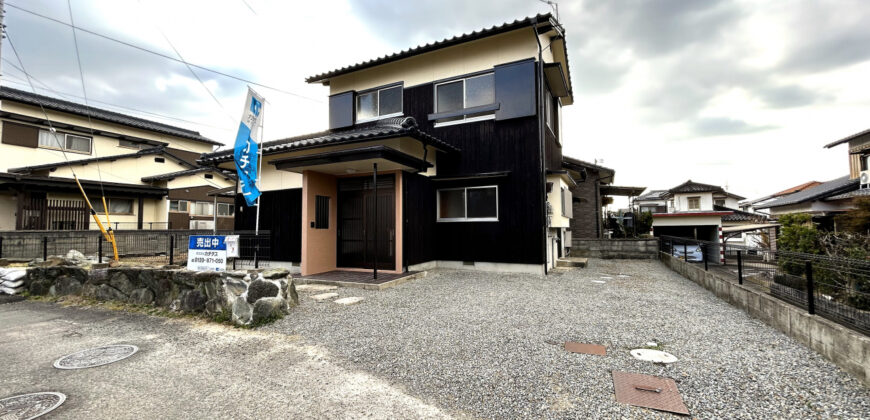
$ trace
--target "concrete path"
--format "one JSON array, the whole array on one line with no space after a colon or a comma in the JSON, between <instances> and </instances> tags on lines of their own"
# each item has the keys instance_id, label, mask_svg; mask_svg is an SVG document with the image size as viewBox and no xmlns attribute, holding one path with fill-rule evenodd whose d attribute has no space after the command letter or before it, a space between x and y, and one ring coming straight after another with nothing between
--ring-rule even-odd
<instances>
[{"instance_id":1,"label":"concrete path","mask_svg":"<svg viewBox=\"0 0 870 420\"><path fill-rule=\"evenodd\" d=\"M67 395L67 402L43 419L126 419L159 418L208 419L347 418L446 418L445 413L362 371L340 365L319 346L302 344L298 337L234 328L187 319L168 319L108 310L70 308L48 303L26 301L0 305L0 398L37 391L57 391ZM123 343L139 346L139 352L128 359L112 364L84 370L58 370L52 367L54 360L66 354L96 346Z\"/></svg>"}]
</instances>

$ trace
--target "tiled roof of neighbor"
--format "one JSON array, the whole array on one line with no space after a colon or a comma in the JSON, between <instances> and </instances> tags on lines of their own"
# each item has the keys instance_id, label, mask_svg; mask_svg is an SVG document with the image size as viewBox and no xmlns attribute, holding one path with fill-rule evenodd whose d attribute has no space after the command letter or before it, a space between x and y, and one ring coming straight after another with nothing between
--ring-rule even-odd
<instances>
[{"instance_id":1,"label":"tiled roof of neighbor","mask_svg":"<svg viewBox=\"0 0 870 420\"><path fill-rule=\"evenodd\" d=\"M857 189L859 185L859 179L851 179L848 175L829 181L825 182L815 187L788 195L782 197L776 200L758 206L755 208L769 208L797 204L809 201L820 200Z\"/></svg>"},{"instance_id":2,"label":"tiled roof of neighbor","mask_svg":"<svg viewBox=\"0 0 870 420\"><path fill-rule=\"evenodd\" d=\"M580 166L601 171L610 172L615 172L615 170L610 168L605 167L585 161L571 157L563 155L563 163L574 164L572 165Z\"/></svg>"},{"instance_id":3,"label":"tiled roof of neighbor","mask_svg":"<svg viewBox=\"0 0 870 420\"><path fill-rule=\"evenodd\" d=\"M826 148L831 148L840 144L845 143L861 136L870 134L870 129L865 130L843 138L830 143L824 146Z\"/></svg>"},{"instance_id":4,"label":"tiled roof of neighbor","mask_svg":"<svg viewBox=\"0 0 870 420\"><path fill-rule=\"evenodd\" d=\"M635 201L655 200L659 200L663 199L668 192L667 190L651 190L646 193L635 198Z\"/></svg>"},{"instance_id":5,"label":"tiled roof of neighbor","mask_svg":"<svg viewBox=\"0 0 870 420\"><path fill-rule=\"evenodd\" d=\"M781 191L776 193L771 196L778 197L798 192L815 187L823 183L816 181L810 181L803 184Z\"/></svg>"},{"instance_id":6,"label":"tiled roof of neighbor","mask_svg":"<svg viewBox=\"0 0 870 420\"><path fill-rule=\"evenodd\" d=\"M89 106L77 103L2 86L0 90L0 99L15 101L30 105L41 106L47 109L84 116L90 116L91 118L170 135L214 145L222 145L222 143L201 136L198 132L161 123Z\"/></svg>"},{"instance_id":7,"label":"tiled roof of neighbor","mask_svg":"<svg viewBox=\"0 0 870 420\"><path fill-rule=\"evenodd\" d=\"M213 167L201 167L197 168L151 176L140 178L144 182L148 182L165 180L169 180L180 177L206 172L213 172L224 178L235 179L235 175L229 172L219 170Z\"/></svg>"},{"instance_id":8,"label":"tiled roof of neighbor","mask_svg":"<svg viewBox=\"0 0 870 420\"><path fill-rule=\"evenodd\" d=\"M714 211L729 211L733 213L722 217L722 221L759 221L767 219L766 215L741 211L741 210L729 208L724 206L714 205Z\"/></svg>"},{"instance_id":9,"label":"tiled roof of neighbor","mask_svg":"<svg viewBox=\"0 0 870 420\"><path fill-rule=\"evenodd\" d=\"M274 154L293 150L314 148L331 145L351 143L404 136L416 138L440 150L457 153L459 149L419 129L413 117L386 118L373 123L356 126L346 129L319 132L273 141L265 142L261 145L263 154ZM225 150L202 155L198 162L204 164L210 164L224 162L233 160L233 149Z\"/></svg>"},{"instance_id":10,"label":"tiled roof of neighbor","mask_svg":"<svg viewBox=\"0 0 870 420\"><path fill-rule=\"evenodd\" d=\"M478 39L507 32L524 27L546 22L551 22L556 26L560 25L550 13L546 13L509 22L449 38L415 47L385 56L355 64L305 78L307 83L327 82L329 78L399 60L416 55ZM568 75L570 86L570 69L565 68Z\"/></svg>"},{"instance_id":11,"label":"tiled roof of neighbor","mask_svg":"<svg viewBox=\"0 0 870 420\"><path fill-rule=\"evenodd\" d=\"M673 193L682 193L705 192L724 192L724 189L722 187L709 184L705 184L696 182L689 180L688 181L676 187L670 189L668 192Z\"/></svg>"},{"instance_id":12,"label":"tiled roof of neighbor","mask_svg":"<svg viewBox=\"0 0 870 420\"><path fill-rule=\"evenodd\" d=\"M870 197L870 188L863 188L840 194L825 198L825 201L830 201L862 197Z\"/></svg>"},{"instance_id":13,"label":"tiled roof of neighbor","mask_svg":"<svg viewBox=\"0 0 870 420\"><path fill-rule=\"evenodd\" d=\"M81 165L98 162L113 161L130 158L136 158L148 155L162 155L169 156L182 165L192 168L197 168L183 159L165 150L165 146L152 147L154 148L143 149L133 153L113 155L85 159L81 159L66 161L61 161L52 163L12 168L8 169L8 173L17 173L28 174L37 171L56 168L69 165Z\"/></svg>"}]
</instances>

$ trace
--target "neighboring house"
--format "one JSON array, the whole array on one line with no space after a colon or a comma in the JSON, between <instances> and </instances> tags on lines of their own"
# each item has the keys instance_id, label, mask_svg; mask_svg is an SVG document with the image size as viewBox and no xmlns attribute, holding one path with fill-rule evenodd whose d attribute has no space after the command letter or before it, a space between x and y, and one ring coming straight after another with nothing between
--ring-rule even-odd
<instances>
[{"instance_id":1,"label":"neighboring house","mask_svg":"<svg viewBox=\"0 0 870 420\"><path fill-rule=\"evenodd\" d=\"M563 27L549 14L510 22L310 77L306 81L330 86L328 131L262 143L261 228L272 230L272 260L300 261L303 276L340 269L372 269L399 272L437 266L488 270L544 273L567 248L559 238L571 224L570 205L565 205L572 182L562 171L561 107L574 103ZM206 154L199 161L230 171L234 167L232 150ZM255 211L239 206L235 228L252 228ZM377 173L377 194L373 177Z\"/></svg>"},{"instance_id":2,"label":"neighboring house","mask_svg":"<svg viewBox=\"0 0 870 420\"><path fill-rule=\"evenodd\" d=\"M653 232L655 236L668 235L717 242L721 239L721 229L727 221L722 218L734 215L737 204L743 197L726 191L719 186L689 181L670 189L666 193L659 196L666 201L667 211L653 214Z\"/></svg>"},{"instance_id":3,"label":"neighboring house","mask_svg":"<svg viewBox=\"0 0 870 420\"><path fill-rule=\"evenodd\" d=\"M767 208L759 208L759 207L785 196L789 195L821 185L821 182L815 181L811 181L798 185L776 193L751 200L744 200L739 202L739 206L741 210L752 213L762 213L767 214L768 212Z\"/></svg>"},{"instance_id":4,"label":"neighboring house","mask_svg":"<svg viewBox=\"0 0 870 420\"><path fill-rule=\"evenodd\" d=\"M848 144L849 174L845 176L769 201L754 206L759 209L767 209L773 218L784 214L803 213L812 215L815 222L825 229L836 229L834 217L855 208L855 200L862 197L870 197L870 130L866 130L828 144L824 148L831 148L846 143Z\"/></svg>"},{"instance_id":5,"label":"neighboring house","mask_svg":"<svg viewBox=\"0 0 870 420\"><path fill-rule=\"evenodd\" d=\"M668 210L668 203L665 197L669 192L666 190L651 190L634 198L633 203L634 207L638 208L641 213L647 212L652 213L666 213Z\"/></svg>"},{"instance_id":6,"label":"neighboring house","mask_svg":"<svg viewBox=\"0 0 870 420\"><path fill-rule=\"evenodd\" d=\"M80 191L73 178L76 173L93 206L102 213L102 197L105 193L113 229L169 229L170 204L167 195L188 199L181 191L194 188L221 188L235 185L234 176L222 173L202 172L195 161L202 153L212 151L217 142L204 138L196 132L93 107L0 86L0 190L0 230L76 230L97 228L89 214ZM189 221L171 228L187 229L191 226ZM171 172L179 175L168 178L158 178Z\"/></svg>"},{"instance_id":7,"label":"neighboring house","mask_svg":"<svg viewBox=\"0 0 870 420\"><path fill-rule=\"evenodd\" d=\"M645 188L618 186L613 185L616 170L566 156L563 156L562 167L568 172L575 182L570 191L573 208L573 217L570 222L570 234L567 243L570 247L570 238L587 239L597 239L604 238L606 233L604 227L604 208L613 202L613 196L633 196L642 192Z\"/></svg>"}]
</instances>

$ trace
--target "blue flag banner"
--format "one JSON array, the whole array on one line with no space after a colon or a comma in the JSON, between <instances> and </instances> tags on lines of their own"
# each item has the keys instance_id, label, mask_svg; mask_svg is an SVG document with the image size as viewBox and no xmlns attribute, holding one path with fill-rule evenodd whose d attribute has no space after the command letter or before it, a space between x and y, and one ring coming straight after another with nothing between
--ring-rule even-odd
<instances>
[{"instance_id":1,"label":"blue flag banner","mask_svg":"<svg viewBox=\"0 0 870 420\"><path fill-rule=\"evenodd\" d=\"M261 194L257 184L258 176L258 152L259 146L255 139L259 131L264 99L249 87L247 99L242 118L234 145L234 159L239 179L241 190L248 206L252 206L257 203L257 199Z\"/></svg>"}]
</instances>

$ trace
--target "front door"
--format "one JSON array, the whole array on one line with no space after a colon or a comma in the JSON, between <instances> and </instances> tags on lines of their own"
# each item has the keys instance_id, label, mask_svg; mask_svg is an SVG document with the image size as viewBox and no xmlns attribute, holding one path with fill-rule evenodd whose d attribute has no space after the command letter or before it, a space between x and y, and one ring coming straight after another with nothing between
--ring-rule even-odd
<instances>
[{"instance_id":1,"label":"front door","mask_svg":"<svg viewBox=\"0 0 870 420\"><path fill-rule=\"evenodd\" d=\"M350 178L339 178L338 183L338 242L337 267L373 269L376 261L378 269L395 270L395 176L392 174L378 175L378 191L376 200L371 176Z\"/></svg>"}]
</instances>

